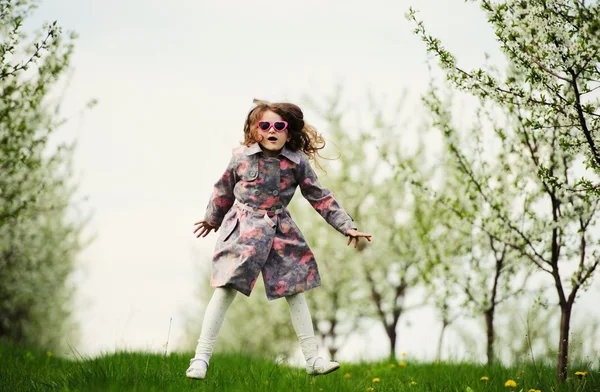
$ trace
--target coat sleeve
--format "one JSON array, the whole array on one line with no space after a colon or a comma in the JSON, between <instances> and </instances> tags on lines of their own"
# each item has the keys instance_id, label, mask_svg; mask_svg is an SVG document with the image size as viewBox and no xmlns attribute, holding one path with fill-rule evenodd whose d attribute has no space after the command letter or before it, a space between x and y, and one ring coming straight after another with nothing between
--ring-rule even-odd
<instances>
[{"instance_id":1,"label":"coat sleeve","mask_svg":"<svg viewBox=\"0 0 600 392\"><path fill-rule=\"evenodd\" d=\"M211 225L216 227L220 226L225 215L232 206L235 200L234 191L234 186L237 181L235 164L236 160L233 153L231 159L225 171L218 181L215 183L213 192L209 200L204 219Z\"/></svg>"},{"instance_id":2,"label":"coat sleeve","mask_svg":"<svg viewBox=\"0 0 600 392\"><path fill-rule=\"evenodd\" d=\"M334 228L344 235L350 229L357 229L352 218L342 207L337 201L330 190L320 185L318 178L307 157L303 154L300 164L298 166L298 181L301 192L304 197L321 216Z\"/></svg>"}]
</instances>

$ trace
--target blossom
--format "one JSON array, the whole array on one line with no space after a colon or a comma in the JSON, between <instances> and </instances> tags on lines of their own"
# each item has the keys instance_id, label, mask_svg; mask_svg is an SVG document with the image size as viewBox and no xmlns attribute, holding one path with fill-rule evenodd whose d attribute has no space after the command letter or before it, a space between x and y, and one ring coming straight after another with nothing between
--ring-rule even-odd
<instances>
[{"instance_id":1,"label":"blossom","mask_svg":"<svg viewBox=\"0 0 600 392\"><path fill-rule=\"evenodd\" d=\"M578 371L574 373L576 374L575 375L579 377L577 378L581 378L580 379L587 376L588 372L586 371L584 372Z\"/></svg>"},{"instance_id":2,"label":"blossom","mask_svg":"<svg viewBox=\"0 0 600 392\"><path fill-rule=\"evenodd\" d=\"M351 378L351 373L347 373L343 376L346 378Z\"/></svg>"},{"instance_id":3,"label":"blossom","mask_svg":"<svg viewBox=\"0 0 600 392\"><path fill-rule=\"evenodd\" d=\"M416 385L417 383L415 381L411 381L411 385Z\"/></svg>"},{"instance_id":4,"label":"blossom","mask_svg":"<svg viewBox=\"0 0 600 392\"><path fill-rule=\"evenodd\" d=\"M54 356L53 352L49 351L47 351L47 356L50 357Z\"/></svg>"},{"instance_id":5,"label":"blossom","mask_svg":"<svg viewBox=\"0 0 600 392\"><path fill-rule=\"evenodd\" d=\"M396 367L396 365L394 364L390 364L388 365L390 369L392 369Z\"/></svg>"},{"instance_id":6,"label":"blossom","mask_svg":"<svg viewBox=\"0 0 600 392\"><path fill-rule=\"evenodd\" d=\"M404 351L403 353L402 351L401 356L405 357L407 355Z\"/></svg>"},{"instance_id":7,"label":"blossom","mask_svg":"<svg viewBox=\"0 0 600 392\"><path fill-rule=\"evenodd\" d=\"M487 381L490 379L486 376L482 376L480 379L480 381Z\"/></svg>"},{"instance_id":8,"label":"blossom","mask_svg":"<svg viewBox=\"0 0 600 392\"><path fill-rule=\"evenodd\" d=\"M399 361L398 364L398 366L403 367L407 367L407 363L404 361Z\"/></svg>"},{"instance_id":9,"label":"blossom","mask_svg":"<svg viewBox=\"0 0 600 392\"><path fill-rule=\"evenodd\" d=\"M372 387L368 387L366 391L369 392L375 391L374 390L374 388Z\"/></svg>"},{"instance_id":10,"label":"blossom","mask_svg":"<svg viewBox=\"0 0 600 392\"><path fill-rule=\"evenodd\" d=\"M380 381L380 379L376 377L374 378L373 378L372 382L375 383L379 383Z\"/></svg>"},{"instance_id":11,"label":"blossom","mask_svg":"<svg viewBox=\"0 0 600 392\"><path fill-rule=\"evenodd\" d=\"M541 390L537 390L532 388L527 392L541 392Z\"/></svg>"},{"instance_id":12,"label":"blossom","mask_svg":"<svg viewBox=\"0 0 600 392\"><path fill-rule=\"evenodd\" d=\"M505 382L505 387L516 387L517 385L515 381L511 379L510 379Z\"/></svg>"}]
</instances>

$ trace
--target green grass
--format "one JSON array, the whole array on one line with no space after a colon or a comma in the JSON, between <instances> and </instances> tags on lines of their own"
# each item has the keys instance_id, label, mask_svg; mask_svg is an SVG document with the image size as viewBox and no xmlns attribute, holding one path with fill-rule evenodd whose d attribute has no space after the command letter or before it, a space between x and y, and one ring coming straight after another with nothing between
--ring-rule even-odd
<instances>
[{"instance_id":1,"label":"green grass","mask_svg":"<svg viewBox=\"0 0 600 392\"><path fill-rule=\"evenodd\" d=\"M586 378L579 380L573 373L586 368L573 366L568 381L562 385L557 385L554 367L545 367L536 369L530 364L509 368L498 366L489 367L475 364L429 363L418 363L407 360L406 368L387 361L375 363L349 364L343 363L341 369L327 376L309 377L303 369L278 365L272 361L240 354L217 354L213 356L206 380L189 380L184 375L189 362L190 354L175 353L165 356L156 354L121 352L88 359L72 360L50 356L44 351L23 348L17 345L0 341L0 391L200 391L312 391L316 392L351 391L366 391L372 387L374 392L393 391L429 392L434 391L491 391L529 391L530 387L544 392L557 391L600 391L600 373L590 370ZM516 380L518 387L513 389L503 386L508 379ZM479 381L482 376L488 376L490 381Z\"/></svg>"}]
</instances>

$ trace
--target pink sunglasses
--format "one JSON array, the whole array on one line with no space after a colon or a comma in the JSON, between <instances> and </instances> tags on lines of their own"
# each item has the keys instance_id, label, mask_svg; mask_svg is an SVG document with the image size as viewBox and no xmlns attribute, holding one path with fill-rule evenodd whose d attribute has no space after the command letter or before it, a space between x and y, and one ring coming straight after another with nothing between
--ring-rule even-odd
<instances>
[{"instance_id":1,"label":"pink sunglasses","mask_svg":"<svg viewBox=\"0 0 600 392\"><path fill-rule=\"evenodd\" d=\"M285 121L277 121L273 122L265 121L261 121L257 123L258 127L258 128L265 132L266 132L272 127L275 131L279 132L283 132L288 126L288 123Z\"/></svg>"}]
</instances>

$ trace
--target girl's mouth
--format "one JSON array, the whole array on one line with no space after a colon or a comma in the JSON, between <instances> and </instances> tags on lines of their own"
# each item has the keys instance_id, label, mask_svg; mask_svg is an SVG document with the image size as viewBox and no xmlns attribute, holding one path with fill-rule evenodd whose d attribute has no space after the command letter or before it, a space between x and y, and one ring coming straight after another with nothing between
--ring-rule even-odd
<instances>
[{"instance_id":1,"label":"girl's mouth","mask_svg":"<svg viewBox=\"0 0 600 392\"><path fill-rule=\"evenodd\" d=\"M269 137L268 138L269 141L273 141L273 142L277 141L277 138L273 136Z\"/></svg>"}]
</instances>

